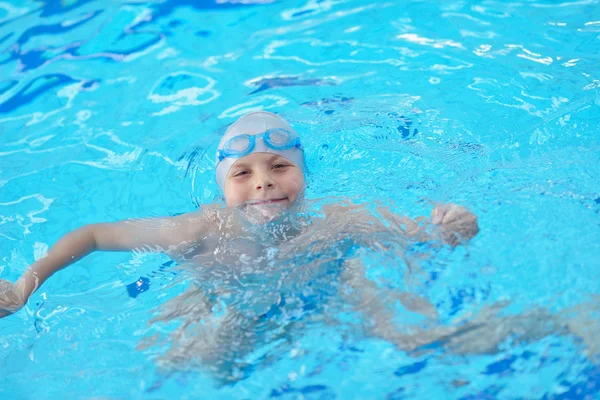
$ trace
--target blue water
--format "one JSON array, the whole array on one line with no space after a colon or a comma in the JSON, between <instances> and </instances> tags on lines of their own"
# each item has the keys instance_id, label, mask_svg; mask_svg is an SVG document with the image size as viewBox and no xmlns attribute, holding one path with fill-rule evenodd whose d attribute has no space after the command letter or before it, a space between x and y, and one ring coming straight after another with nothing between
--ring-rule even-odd
<instances>
[{"instance_id":1,"label":"blue water","mask_svg":"<svg viewBox=\"0 0 600 400\"><path fill-rule=\"evenodd\" d=\"M0 3L0 278L15 280L63 234L86 223L182 213L221 199L213 175L213 145L226 125L247 111L265 109L284 115L304 137L309 171L308 198L347 196L367 201L393 199L395 211L411 216L428 215L432 202L451 202L467 206L479 216L481 232L466 248L436 251L422 266L429 278L409 288L431 300L443 321L464 317L498 301L509 301L508 312L516 315L541 306L555 313L591 301L599 291L600 265L600 1L341 1L65 1L34 2L14 0ZM162 255L137 253L94 254L52 277L17 315L0 320L0 398L210 398L561 399L600 398L600 369L577 336L547 335L530 343L513 343L509 338L490 354L462 355L441 349L410 355L375 337L350 339L344 328L308 322L290 345L276 345L245 379L220 388L200 371L164 372L155 362L159 349L138 347L151 329L152 310L182 292L189 284ZM372 253L369 260L373 268L405 271L402 262ZM393 284L405 284L400 275Z\"/></svg>"}]
</instances>

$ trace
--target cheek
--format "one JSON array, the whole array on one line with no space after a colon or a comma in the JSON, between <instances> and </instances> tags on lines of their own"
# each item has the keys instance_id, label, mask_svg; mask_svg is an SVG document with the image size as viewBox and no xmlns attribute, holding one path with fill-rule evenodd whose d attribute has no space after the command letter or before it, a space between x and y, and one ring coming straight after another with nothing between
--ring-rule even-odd
<instances>
[{"instance_id":1,"label":"cheek","mask_svg":"<svg viewBox=\"0 0 600 400\"><path fill-rule=\"evenodd\" d=\"M225 188L224 193L227 207L232 207L240 204L246 201L245 195L245 191L243 185L236 184L231 182L227 182Z\"/></svg>"},{"instance_id":2,"label":"cheek","mask_svg":"<svg viewBox=\"0 0 600 400\"><path fill-rule=\"evenodd\" d=\"M304 185L304 177L302 173L298 174L296 173L288 180L289 184L289 190L294 192L297 196L302 189Z\"/></svg>"}]
</instances>

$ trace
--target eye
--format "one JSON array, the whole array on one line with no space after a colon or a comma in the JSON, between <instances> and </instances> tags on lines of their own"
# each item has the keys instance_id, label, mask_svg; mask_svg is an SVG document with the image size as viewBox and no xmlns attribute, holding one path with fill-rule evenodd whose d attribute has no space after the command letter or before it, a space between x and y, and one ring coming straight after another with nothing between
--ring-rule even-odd
<instances>
[{"instance_id":1,"label":"eye","mask_svg":"<svg viewBox=\"0 0 600 400\"><path fill-rule=\"evenodd\" d=\"M239 171L235 173L234 173L233 177L243 176L249 174L249 171L245 170L240 170L242 171Z\"/></svg>"},{"instance_id":2,"label":"eye","mask_svg":"<svg viewBox=\"0 0 600 400\"><path fill-rule=\"evenodd\" d=\"M275 169L279 169L284 168L289 166L288 164L276 163L278 164L274 164L272 168Z\"/></svg>"}]
</instances>

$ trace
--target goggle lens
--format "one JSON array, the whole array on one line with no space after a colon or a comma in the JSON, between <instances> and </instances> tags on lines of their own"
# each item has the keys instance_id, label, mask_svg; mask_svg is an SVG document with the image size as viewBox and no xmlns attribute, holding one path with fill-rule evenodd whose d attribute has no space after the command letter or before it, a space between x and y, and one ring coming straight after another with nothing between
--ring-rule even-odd
<instances>
[{"instance_id":1,"label":"goggle lens","mask_svg":"<svg viewBox=\"0 0 600 400\"><path fill-rule=\"evenodd\" d=\"M291 142L292 136L290 132L282 129L274 129L269 131L268 136L268 140L271 144L279 147L288 145Z\"/></svg>"},{"instance_id":2,"label":"goggle lens","mask_svg":"<svg viewBox=\"0 0 600 400\"><path fill-rule=\"evenodd\" d=\"M250 136L246 135L242 135L233 138L226 143L226 151L233 153L241 153L247 150L250 146Z\"/></svg>"}]
</instances>

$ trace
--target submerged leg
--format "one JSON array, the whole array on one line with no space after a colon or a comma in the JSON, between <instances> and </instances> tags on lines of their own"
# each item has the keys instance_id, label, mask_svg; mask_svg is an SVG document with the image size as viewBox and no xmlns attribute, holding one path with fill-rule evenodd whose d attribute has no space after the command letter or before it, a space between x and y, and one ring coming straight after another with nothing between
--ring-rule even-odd
<instances>
[{"instance_id":1,"label":"submerged leg","mask_svg":"<svg viewBox=\"0 0 600 400\"><path fill-rule=\"evenodd\" d=\"M412 331L401 332L398 325L394 322L395 315L393 306L396 301L400 302L406 309L420 314L431 320L437 319L437 310L429 301L415 294L395 290L379 288L376 283L366 277L364 265L358 258L345 260L343 270L340 278L342 287L341 294L344 300L363 315L365 328L368 334L376 336L393 343L402 350L410 351L433 341L439 336L453 333L456 329L445 329L441 332L435 333L419 329L419 333L414 335Z\"/></svg>"},{"instance_id":2,"label":"submerged leg","mask_svg":"<svg viewBox=\"0 0 600 400\"><path fill-rule=\"evenodd\" d=\"M456 354L477 354L496 353L503 342L510 339L515 343L524 343L539 340L550 335L573 335L581 339L586 346L588 356L593 359L600 356L600 297L595 301L555 314L544 308L538 308L516 315L498 315L507 306L504 302L485 307L469 320L464 318L449 325L441 325L436 321L437 313L434 306L425 299L403 292L378 288L375 282L366 278L364 265L358 259L346 260L341 278L346 290L341 291L344 300L364 316L366 332L395 344L400 349L408 352L426 350L432 346L441 346ZM421 314L429 318L425 325L419 326L401 326L395 320L395 314L392 302L399 300L407 309Z\"/></svg>"},{"instance_id":3,"label":"submerged leg","mask_svg":"<svg viewBox=\"0 0 600 400\"><path fill-rule=\"evenodd\" d=\"M264 315L255 316L251 310L242 311L234 304L223 309L218 309L218 305L203 289L191 288L181 295L168 302L162 307L160 315L152 321L167 325L173 323L178 325L170 333L147 339L140 348L154 346L158 343L166 350L157 358L157 364L168 373L179 371L206 371L221 384L226 384L244 379L254 363L248 358L258 347L270 341L285 338L287 327L280 327L275 318L269 318Z\"/></svg>"}]
</instances>

